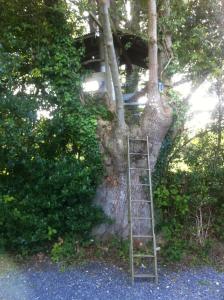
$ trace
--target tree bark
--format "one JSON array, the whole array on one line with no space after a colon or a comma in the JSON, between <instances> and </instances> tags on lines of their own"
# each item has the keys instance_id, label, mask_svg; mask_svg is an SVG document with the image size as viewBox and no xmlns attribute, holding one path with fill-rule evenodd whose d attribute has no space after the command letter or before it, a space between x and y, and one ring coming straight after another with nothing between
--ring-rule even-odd
<instances>
[{"instance_id":1,"label":"tree bark","mask_svg":"<svg viewBox=\"0 0 224 300\"><path fill-rule=\"evenodd\" d=\"M148 35L149 45L148 49L149 67L149 74L148 95L148 103L153 104L153 103L158 101L159 96L158 85L158 55L157 34L157 16L156 1L154 0L149 0L148 3Z\"/></svg>"},{"instance_id":2,"label":"tree bark","mask_svg":"<svg viewBox=\"0 0 224 300\"><path fill-rule=\"evenodd\" d=\"M100 50L101 68L101 72L105 72L106 82L106 89L108 98L108 105L110 110L113 111L114 111L114 92L111 73L109 62L108 53L106 42L107 42L102 32L100 32ZM102 19L102 15L100 15L100 20Z\"/></svg>"},{"instance_id":3,"label":"tree bark","mask_svg":"<svg viewBox=\"0 0 224 300\"><path fill-rule=\"evenodd\" d=\"M164 138L171 124L172 118L172 111L166 102L166 99L162 98L158 90L158 72L157 23L156 4L155 0L149 0L148 4L149 24L149 67L150 71L149 80L148 101L141 119L139 127L135 125L126 126L124 131L123 123L125 119L119 121L122 126L117 126L113 122L99 120L98 125L98 135L101 142L101 151L103 155L104 163L107 174L101 186L99 186L95 202L102 207L104 211L114 222L111 224L104 224L95 229L94 234L108 237L108 235L113 234L126 238L128 234L128 208L127 185L127 135L137 138L145 138L149 135L150 150L150 161L151 169L153 170ZM112 33L108 32L109 24L108 8L105 3L100 2L104 9L104 20L103 27L106 27L105 34L106 32L108 47L108 55L116 60L113 52ZM141 183L141 176L137 171L132 173L134 183ZM112 73L113 81L119 79L118 68ZM145 190L140 188L137 195L145 198ZM139 210L146 211L147 206L135 207L137 213ZM135 162L141 165L144 163L143 159L139 159ZM111 64L111 72L113 66Z\"/></svg>"},{"instance_id":4,"label":"tree bark","mask_svg":"<svg viewBox=\"0 0 224 300\"><path fill-rule=\"evenodd\" d=\"M171 84L170 83L170 78L167 78L167 75L164 79L164 74L168 66L172 60L173 59L172 42L172 38L171 33L169 28L166 28L163 24L163 27L161 24L162 30L161 34L162 36L160 43L159 60L158 65L159 73L159 77L160 81L169 81L165 83ZM167 21L170 17L171 13L170 2L170 0L162 0L160 3L160 8L159 6L158 12L159 16L167 19Z\"/></svg>"},{"instance_id":5,"label":"tree bark","mask_svg":"<svg viewBox=\"0 0 224 300\"><path fill-rule=\"evenodd\" d=\"M105 42L107 46L108 57L113 83L115 93L116 103L116 111L118 124L119 128L125 130L126 127L125 122L124 111L123 98L121 88L118 66L116 56L111 27L108 9L109 7L109 0L100 0L99 2L102 15L102 19L103 31Z\"/></svg>"},{"instance_id":6,"label":"tree bark","mask_svg":"<svg viewBox=\"0 0 224 300\"><path fill-rule=\"evenodd\" d=\"M167 102L165 98L160 95L158 88L158 56L157 33L157 15L156 0L148 0L148 37L149 43L148 47L149 65L149 73L148 96L148 101L141 119L141 132L143 136L149 135L149 141L152 146L151 155L151 160L152 166L153 168L158 157L162 142L171 124L172 118L172 111Z\"/></svg>"}]
</instances>

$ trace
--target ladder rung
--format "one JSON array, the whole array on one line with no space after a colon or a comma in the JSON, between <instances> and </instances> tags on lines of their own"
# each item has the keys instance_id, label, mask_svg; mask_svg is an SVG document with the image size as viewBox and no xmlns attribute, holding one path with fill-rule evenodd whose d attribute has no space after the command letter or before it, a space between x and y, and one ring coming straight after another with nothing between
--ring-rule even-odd
<instances>
[{"instance_id":1,"label":"ladder rung","mask_svg":"<svg viewBox=\"0 0 224 300\"><path fill-rule=\"evenodd\" d=\"M133 257L143 257L150 258L154 258L154 255L146 254L133 254Z\"/></svg>"},{"instance_id":2,"label":"ladder rung","mask_svg":"<svg viewBox=\"0 0 224 300\"><path fill-rule=\"evenodd\" d=\"M141 155L148 156L148 154L146 153L139 153L135 152L137 153L129 153L129 155Z\"/></svg>"},{"instance_id":3,"label":"ladder rung","mask_svg":"<svg viewBox=\"0 0 224 300\"><path fill-rule=\"evenodd\" d=\"M153 212L145 213L141 215L132 212L132 207L133 203L151 203L151 208L152 210L153 199L151 193L152 193L151 189L152 185L151 180L151 168L149 160L148 137L145 139L130 137L128 137L128 174L129 197L130 215L129 213L130 229L130 237L131 241L130 246L130 254L131 268L132 282L136 278L154 278L158 283L157 266L157 249L155 244L156 240L155 235L153 229L154 221ZM145 270L145 271L137 270L136 269L134 273L134 260L138 258L148 258L152 260L152 264L154 264L154 272ZM136 197L132 200L132 189L136 186L144 186L149 187L146 189L150 189L150 197L141 197L140 195ZM153 231L150 230L144 234L144 232L140 233L136 233L134 230L134 226L135 226L138 220L149 220L145 222L147 222ZM134 248L134 242L139 239L141 242L141 237L143 242L146 241L146 242L150 241L153 245L153 250L151 245L147 245L147 249L144 249L143 253ZM140 180L136 183L133 182L132 174L137 173L140 175L143 174L147 174L148 178L145 182ZM141 165L133 162L137 159L143 159L144 163ZM135 144L139 146L139 148L134 148ZM136 172L131 172L132 170L136 170ZM148 157L148 161L146 161L146 157ZM150 207L150 204L145 206ZM138 140L140 142L137 144Z\"/></svg>"},{"instance_id":4,"label":"ladder rung","mask_svg":"<svg viewBox=\"0 0 224 300\"><path fill-rule=\"evenodd\" d=\"M143 141L147 142L147 139L139 139L129 138L129 141Z\"/></svg>"},{"instance_id":5,"label":"ladder rung","mask_svg":"<svg viewBox=\"0 0 224 300\"><path fill-rule=\"evenodd\" d=\"M133 168L130 168L130 170L145 170L149 171L151 169L145 168L140 168L134 167L136 168L131 167Z\"/></svg>"},{"instance_id":6,"label":"ladder rung","mask_svg":"<svg viewBox=\"0 0 224 300\"><path fill-rule=\"evenodd\" d=\"M134 277L139 278L155 278L156 276L152 274L134 274Z\"/></svg>"},{"instance_id":7,"label":"ladder rung","mask_svg":"<svg viewBox=\"0 0 224 300\"><path fill-rule=\"evenodd\" d=\"M133 238L153 238L153 236L151 235L132 235Z\"/></svg>"},{"instance_id":8,"label":"ladder rung","mask_svg":"<svg viewBox=\"0 0 224 300\"><path fill-rule=\"evenodd\" d=\"M145 106L145 104L142 104L138 102L124 102L124 106Z\"/></svg>"},{"instance_id":9,"label":"ladder rung","mask_svg":"<svg viewBox=\"0 0 224 300\"><path fill-rule=\"evenodd\" d=\"M141 217L132 217L132 219L137 220L150 220L153 218Z\"/></svg>"},{"instance_id":10,"label":"ladder rung","mask_svg":"<svg viewBox=\"0 0 224 300\"><path fill-rule=\"evenodd\" d=\"M131 200L131 202L140 202L147 203L151 203L151 201L147 200Z\"/></svg>"}]
</instances>

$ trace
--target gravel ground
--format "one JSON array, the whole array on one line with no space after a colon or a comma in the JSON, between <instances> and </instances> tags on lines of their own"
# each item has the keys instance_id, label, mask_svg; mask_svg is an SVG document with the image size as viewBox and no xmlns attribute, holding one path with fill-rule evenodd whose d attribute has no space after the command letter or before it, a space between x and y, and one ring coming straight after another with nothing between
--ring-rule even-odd
<instances>
[{"instance_id":1,"label":"gravel ground","mask_svg":"<svg viewBox=\"0 0 224 300\"><path fill-rule=\"evenodd\" d=\"M90 263L84 266L71 268L63 272L56 266L48 265L44 267L38 268L31 266L21 269L15 267L0 274L0 300L57 300L61 299L66 300L99 300L110 299L123 300L127 299L132 300L156 299L167 300L180 300L185 299L192 300L196 299L219 300L224 300L224 273L219 273L211 268L192 269L176 272L172 272L165 270L160 270L159 284L147 281L138 281L132 287L128 274L118 267L99 263Z\"/></svg>"}]
</instances>

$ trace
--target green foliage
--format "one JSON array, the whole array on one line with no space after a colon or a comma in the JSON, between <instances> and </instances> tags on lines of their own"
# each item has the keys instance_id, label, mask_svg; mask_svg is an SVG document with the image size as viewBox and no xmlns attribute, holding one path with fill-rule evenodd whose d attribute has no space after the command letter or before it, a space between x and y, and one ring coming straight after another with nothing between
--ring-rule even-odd
<instances>
[{"instance_id":1,"label":"green foliage","mask_svg":"<svg viewBox=\"0 0 224 300\"><path fill-rule=\"evenodd\" d=\"M129 242L128 240L124 240L120 238L113 237L109 242L109 245L110 251L114 251L119 258L123 260L127 260L129 256Z\"/></svg>"},{"instance_id":2,"label":"green foliage","mask_svg":"<svg viewBox=\"0 0 224 300\"><path fill-rule=\"evenodd\" d=\"M103 172L96 134L96 118L99 113L96 108L84 107L80 104L79 97L82 73L80 65L80 60L83 50L74 48L73 43L74 28L76 35L81 29L76 23L75 17L70 15L64 1L57 0L52 2L46 1L22 1L0 1L1 13L0 29L2 38L0 52L1 69L0 92L0 211L0 242L5 248L22 252L33 251L40 251L60 237L72 235L80 236L84 239L88 237L93 226L103 220L103 212L91 203ZM39 117L41 109L47 109L50 114L50 118Z\"/></svg>"},{"instance_id":3,"label":"green foliage","mask_svg":"<svg viewBox=\"0 0 224 300\"><path fill-rule=\"evenodd\" d=\"M201 133L195 138L190 141L186 146L172 152L177 154L170 163L165 177L160 182L155 192L155 197L157 228L161 235L163 240L162 247L162 255L169 260L179 260L187 253L191 251L196 255L195 248L205 256L209 253L211 239L223 240L222 220L224 215L223 192L224 169L223 168L223 142L217 153L217 133L209 130Z\"/></svg>"},{"instance_id":4,"label":"green foliage","mask_svg":"<svg viewBox=\"0 0 224 300\"><path fill-rule=\"evenodd\" d=\"M189 197L185 195L181 195L180 193L181 187L179 183L176 183L176 185L169 185L169 189L168 189L164 186L158 187L155 193L157 201L157 207L159 208L163 208L168 215L172 214L174 218L186 215L189 209L188 207Z\"/></svg>"},{"instance_id":5,"label":"green foliage","mask_svg":"<svg viewBox=\"0 0 224 300\"><path fill-rule=\"evenodd\" d=\"M92 206L91 201L94 195L102 170L98 147L95 135L96 119L90 115L86 109L80 107L72 109L69 114L67 108L64 117L61 110L55 113L52 119L37 121L35 125L17 114L13 115L12 110L7 110L11 118L1 116L2 122L0 128L2 133L0 141L2 147L0 152L1 162L1 182L1 214L0 218L2 239L7 247L25 247L32 248L34 243L41 246L48 241L69 232L79 233L84 237L90 233L92 227L100 222L103 216L100 210Z\"/></svg>"},{"instance_id":6,"label":"green foliage","mask_svg":"<svg viewBox=\"0 0 224 300\"><path fill-rule=\"evenodd\" d=\"M173 69L186 72L192 80L197 81L209 75L217 76L222 68L224 55L223 49L222 32L222 21L223 9L220 1L203 0L195 1L178 1L174 0L172 4L172 14L174 21L174 25L177 20L181 21L177 25L178 30L173 31L174 52L176 59L173 64Z\"/></svg>"},{"instance_id":7,"label":"green foliage","mask_svg":"<svg viewBox=\"0 0 224 300\"><path fill-rule=\"evenodd\" d=\"M169 168L170 157L172 156L175 146L182 136L182 131L186 118L188 106L183 100L177 92L170 88L167 92L167 97L169 100L169 104L173 110L173 116L172 123L164 139L160 150L159 157L156 163L155 171L153 173L153 183L154 187L158 187L157 186L163 178L167 176L168 166ZM175 138L175 143L174 141Z\"/></svg>"},{"instance_id":8,"label":"green foliage","mask_svg":"<svg viewBox=\"0 0 224 300\"><path fill-rule=\"evenodd\" d=\"M60 239L53 246L51 252L51 260L58 263L61 262L65 264L68 264L75 260L77 261L78 260L83 259L84 255L84 251L82 243L80 243L80 239L71 236L67 236L64 240Z\"/></svg>"},{"instance_id":9,"label":"green foliage","mask_svg":"<svg viewBox=\"0 0 224 300\"><path fill-rule=\"evenodd\" d=\"M180 260L182 256L184 249L185 243L183 237L184 222L186 217L189 211L189 196L184 194L182 190L181 183L179 180L179 176L175 176L175 180L172 173L172 184L167 182L159 185L154 194L155 197L157 221L157 229L162 235L166 242L162 249L163 256L167 259L174 260Z\"/></svg>"},{"instance_id":10,"label":"green foliage","mask_svg":"<svg viewBox=\"0 0 224 300\"><path fill-rule=\"evenodd\" d=\"M90 239L86 239L84 240L80 237L76 235L67 235L64 239L60 238L55 242L53 246L50 254L51 258L54 262L60 263L62 267L75 263L82 263L86 261L95 259L100 260L112 261L120 264L128 261L129 255L129 240L123 240L114 236L110 239L106 241Z\"/></svg>"}]
</instances>

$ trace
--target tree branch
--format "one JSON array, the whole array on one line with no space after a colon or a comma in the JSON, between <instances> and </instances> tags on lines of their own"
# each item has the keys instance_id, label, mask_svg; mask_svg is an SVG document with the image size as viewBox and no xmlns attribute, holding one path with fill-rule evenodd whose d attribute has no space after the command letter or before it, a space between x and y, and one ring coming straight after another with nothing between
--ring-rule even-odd
<instances>
[{"instance_id":1,"label":"tree branch","mask_svg":"<svg viewBox=\"0 0 224 300\"><path fill-rule=\"evenodd\" d=\"M124 108L123 99L120 81L119 76L119 71L116 56L111 27L108 9L109 7L109 1L107 0L98 0L98 2L102 18L103 32L104 41L107 47L108 52L108 56L114 88L116 100L116 111L118 120L118 124L119 128L124 129L126 128L124 113Z\"/></svg>"}]
</instances>

